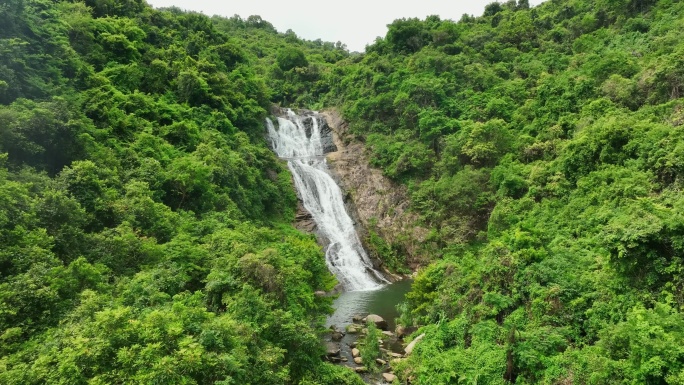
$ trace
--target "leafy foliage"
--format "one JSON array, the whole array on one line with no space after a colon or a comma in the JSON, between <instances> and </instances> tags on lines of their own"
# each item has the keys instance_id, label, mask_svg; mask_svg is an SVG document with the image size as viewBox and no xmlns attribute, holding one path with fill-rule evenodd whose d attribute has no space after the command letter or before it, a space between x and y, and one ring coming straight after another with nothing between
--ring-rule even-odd
<instances>
[{"instance_id":1,"label":"leafy foliage","mask_svg":"<svg viewBox=\"0 0 684 385\"><path fill-rule=\"evenodd\" d=\"M112 1L60 2L29 0L0 4L0 384L112 383L231 384L360 383L352 372L323 363L319 335L325 315L330 311L331 298L313 296L316 290L331 290L335 282L314 239L291 228L297 201L288 172L267 147L262 130L275 90L264 78L280 52L295 52L294 71L325 59L307 59L302 51L329 54L331 63L347 53L339 47L311 43L278 33L261 20L213 19L172 9L155 11L141 1ZM254 53L257 44L246 37L257 30L275 46L263 55ZM244 31L238 34L224 27L241 23Z\"/></svg>"},{"instance_id":2,"label":"leafy foliage","mask_svg":"<svg viewBox=\"0 0 684 385\"><path fill-rule=\"evenodd\" d=\"M395 20L384 37L367 47L366 54L341 61L327 103L340 106L353 134L365 142L373 164L394 180L409 187L412 209L430 231L422 250L435 261L419 272L400 318L423 326L426 335L409 359L396 366L403 379L422 384L477 383L557 384L562 383L681 383L680 347L671 341L680 340L684 290L681 277L684 249L680 240L684 234L681 153L682 143L681 54L682 3L673 1L589 1L548 1L532 9L526 1L491 3L479 18L466 15L457 23L436 18ZM374 253L395 262L395 249L374 239Z\"/></svg>"},{"instance_id":3,"label":"leafy foliage","mask_svg":"<svg viewBox=\"0 0 684 385\"><path fill-rule=\"evenodd\" d=\"M381 357L380 342L382 335L380 330L373 321L368 321L366 327L367 332L360 342L359 347L360 353L365 367L372 373L376 373L378 370L376 359Z\"/></svg>"},{"instance_id":4,"label":"leafy foliage","mask_svg":"<svg viewBox=\"0 0 684 385\"><path fill-rule=\"evenodd\" d=\"M435 261L420 271L403 307L402 322L419 324L426 335L409 358L396 366L397 374L418 384L480 383L555 384L615 383L678 384L683 382L684 222L682 189L684 149L682 2L663 0L548 1L532 9L525 0L489 4L480 18L464 15L458 23L431 17L398 20L362 54L347 52L343 44L300 40L292 30L281 33L260 17L209 18L177 9L153 10L142 1L74 1L10 0L0 5L0 382L10 384L79 383L356 384L361 380L348 370L323 363L317 333L331 300L312 293L334 286L315 240L290 228L296 201L288 172L266 147L262 124L272 103L313 108L339 105L354 134L366 143L373 165L410 190L412 209L430 232L421 248ZM371 251L398 272L404 260L401 244L388 244L370 230Z\"/></svg>"}]
</instances>

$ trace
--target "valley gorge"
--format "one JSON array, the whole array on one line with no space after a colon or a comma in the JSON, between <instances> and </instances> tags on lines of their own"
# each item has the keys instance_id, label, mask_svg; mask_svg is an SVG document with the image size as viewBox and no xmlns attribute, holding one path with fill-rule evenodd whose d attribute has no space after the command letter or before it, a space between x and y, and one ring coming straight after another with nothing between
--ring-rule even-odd
<instances>
[{"instance_id":1,"label":"valley gorge","mask_svg":"<svg viewBox=\"0 0 684 385\"><path fill-rule=\"evenodd\" d=\"M295 112L289 109L272 108L276 118L265 121L272 149L285 161L292 172L294 185L298 192L299 201L296 227L316 234L324 250L328 267L340 283L334 292L333 312L325 322L331 331L324 335L328 361L351 367L370 384L383 376L368 374L368 366L361 363L357 348L367 331L360 319L370 314L381 319L387 329L387 323L382 317L388 318L391 331L382 331L385 352L378 360L403 357L401 342L394 333L397 308L410 287L408 278L391 273L378 258L371 263L356 231L366 235L368 223L378 217L384 219L376 229L387 232L399 230L404 223L398 221L403 211L388 219L388 209L398 207L396 200L404 199L404 206L408 204L404 189L389 193L393 184L377 171L371 172L361 145L353 147L339 139L344 128L339 115L330 112L300 111ZM331 184L329 161L333 162L336 180L354 187L355 195L341 190ZM358 210L359 197L364 196L362 210ZM388 280L408 280L399 284L393 284ZM353 222L348 213L358 219ZM379 266L385 272L374 271ZM364 243L368 245L367 234ZM392 370L387 365L384 370ZM416 228L412 234L420 230Z\"/></svg>"},{"instance_id":2,"label":"valley gorge","mask_svg":"<svg viewBox=\"0 0 684 385\"><path fill-rule=\"evenodd\" d=\"M294 25L283 31L261 16L236 15L238 2L199 12L181 9L200 6L200 1L156 9L144 0L7 0L0 4L0 385L106 384L383 385L684 384L684 371L684 201L684 2L672 0L536 1L517 0L482 3L475 13L396 18L361 52L350 52L342 42L302 39ZM321 9L282 4L301 17ZM398 2L382 12L363 12L375 21L399 8ZM361 13L355 19L344 32L359 32Z\"/></svg>"}]
</instances>

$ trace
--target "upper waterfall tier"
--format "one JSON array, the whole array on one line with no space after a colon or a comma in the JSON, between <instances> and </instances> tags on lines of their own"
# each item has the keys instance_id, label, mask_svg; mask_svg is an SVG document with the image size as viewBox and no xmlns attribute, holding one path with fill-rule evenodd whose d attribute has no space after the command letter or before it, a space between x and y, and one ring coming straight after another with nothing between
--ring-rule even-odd
<instances>
[{"instance_id":1,"label":"upper waterfall tier","mask_svg":"<svg viewBox=\"0 0 684 385\"><path fill-rule=\"evenodd\" d=\"M316 113L304 116L297 115L289 109L287 116L277 118L277 129L271 120L267 119L268 134L274 151L280 157L288 160L288 166L294 178L295 186L303 202L304 207L310 212L322 236L328 239L329 243L325 250L326 264L347 291L370 290L379 288L386 280L373 267L360 241L353 222L345 208L341 190L329 174L324 154L335 150L330 130L324 120Z\"/></svg>"}]
</instances>

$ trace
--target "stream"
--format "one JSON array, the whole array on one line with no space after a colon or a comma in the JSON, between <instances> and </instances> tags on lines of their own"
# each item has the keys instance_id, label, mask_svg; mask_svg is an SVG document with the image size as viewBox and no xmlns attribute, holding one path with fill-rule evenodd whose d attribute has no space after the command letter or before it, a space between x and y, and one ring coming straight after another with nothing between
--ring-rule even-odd
<instances>
[{"instance_id":1,"label":"stream","mask_svg":"<svg viewBox=\"0 0 684 385\"><path fill-rule=\"evenodd\" d=\"M404 280L383 286L379 290L368 291L342 292L333 304L334 313L326 319L326 327L334 327L339 330L344 330L348 325L353 324L353 317L361 315L374 314L381 316L388 324L388 330L394 331L396 326L395 319L400 316L396 306L403 301L406 294L410 291L412 280ZM340 357L346 360L345 365L352 367L360 366L354 364L350 346L358 339L359 335L355 334L345 334L340 343ZM403 352L403 342L395 340L393 344L386 346L389 350L399 353Z\"/></svg>"}]
</instances>

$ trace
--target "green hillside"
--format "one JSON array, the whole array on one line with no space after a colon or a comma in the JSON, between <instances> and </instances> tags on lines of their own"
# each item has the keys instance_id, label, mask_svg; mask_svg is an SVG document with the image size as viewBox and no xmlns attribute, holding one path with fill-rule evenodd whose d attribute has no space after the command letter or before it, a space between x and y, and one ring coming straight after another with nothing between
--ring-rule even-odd
<instances>
[{"instance_id":1,"label":"green hillside","mask_svg":"<svg viewBox=\"0 0 684 385\"><path fill-rule=\"evenodd\" d=\"M531 9L525 0L488 4L482 17L463 16L458 22L429 18L397 20L364 54L349 54L341 43L302 40L291 31L280 33L261 17L209 17L176 9L154 10L141 0L111 1L8 0L0 5L0 384L358 384L362 380L346 368L323 363L319 335L332 299L313 294L335 286L315 238L292 228L297 201L288 170L267 147L263 123L273 105L310 108L336 107L344 114L356 138L366 144L373 165L410 190L411 209L431 232L422 250L432 263L420 270L399 322L418 325L426 336L408 358L394 365L402 383L431 384L684 384L684 5L678 0L551 0ZM381 248L394 263L404 250L399 242Z\"/></svg>"},{"instance_id":2,"label":"green hillside","mask_svg":"<svg viewBox=\"0 0 684 385\"><path fill-rule=\"evenodd\" d=\"M420 272L408 299L403 322L424 325L426 336L410 359L401 363L402 378L414 378L411 384L537 383L552 384L684 384L684 194L684 40L684 4L678 1L572 1L550 1L530 10L525 1L489 4L481 18L464 17L457 23L436 18L395 20L386 36L367 48L366 55L339 63L340 80L325 101L341 106L354 131L368 146L374 163L389 177L410 186L413 209L432 232L424 250L435 262ZM401 254L402 244L396 244L393 252Z\"/></svg>"},{"instance_id":3,"label":"green hillside","mask_svg":"<svg viewBox=\"0 0 684 385\"><path fill-rule=\"evenodd\" d=\"M156 12L142 2L14 0L0 5L0 276L0 384L276 384L359 383L359 379L349 371L322 362L318 331L330 308L331 298L313 296L316 290L329 290L335 284L313 236L303 235L291 227L297 200L287 171L267 147L262 128L272 100L285 99L281 78L271 73L288 62L279 53L307 54L312 65L348 55L333 45L306 43L291 35L279 34L261 19L214 19L173 9Z\"/></svg>"}]
</instances>

